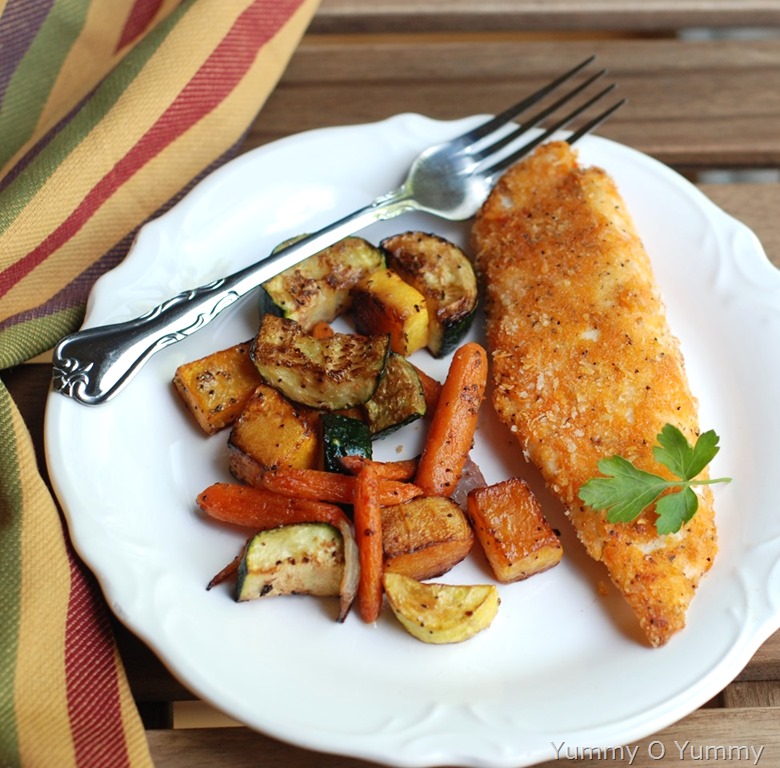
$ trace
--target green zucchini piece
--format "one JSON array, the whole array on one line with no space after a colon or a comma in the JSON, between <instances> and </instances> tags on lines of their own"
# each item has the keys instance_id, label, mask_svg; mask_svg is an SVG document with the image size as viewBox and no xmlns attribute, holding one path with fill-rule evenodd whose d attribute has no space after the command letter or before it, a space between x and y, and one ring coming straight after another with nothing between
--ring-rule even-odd
<instances>
[{"instance_id":1,"label":"green zucchini piece","mask_svg":"<svg viewBox=\"0 0 780 768\"><path fill-rule=\"evenodd\" d=\"M280 273L264 283L260 291L260 311L295 320L307 331L320 321L329 323L351 306L351 289L366 275L384 265L384 252L361 237L348 237ZM303 235L280 244L275 251L300 239Z\"/></svg>"},{"instance_id":2,"label":"green zucchini piece","mask_svg":"<svg viewBox=\"0 0 780 768\"><path fill-rule=\"evenodd\" d=\"M295 321L267 314L263 318L250 354L262 378L293 402L322 410L342 410L361 405L371 398L379 383L389 352L389 338L384 335L372 336L338 333L328 339L317 339L303 332L301 326Z\"/></svg>"},{"instance_id":3,"label":"green zucchini piece","mask_svg":"<svg viewBox=\"0 0 780 768\"><path fill-rule=\"evenodd\" d=\"M305 594L321 596L339 596L345 563L343 535L334 527L324 523L299 523L265 530L258 533L248 542L238 566L236 601L245 601L263 597L294 594Z\"/></svg>"},{"instance_id":4,"label":"green zucchini piece","mask_svg":"<svg viewBox=\"0 0 780 768\"><path fill-rule=\"evenodd\" d=\"M368 427L374 439L388 434L424 416L426 412L426 402L423 387L416 369L406 358L391 351L388 358L385 371L374 395L364 406L367 415Z\"/></svg>"},{"instance_id":5,"label":"green zucchini piece","mask_svg":"<svg viewBox=\"0 0 780 768\"><path fill-rule=\"evenodd\" d=\"M324 470L334 472L343 472L344 470L339 460L342 456L355 455L372 459L372 437L368 425L362 420L336 413L328 412L322 412L321 417L323 450L324 456Z\"/></svg>"},{"instance_id":6,"label":"green zucchini piece","mask_svg":"<svg viewBox=\"0 0 780 768\"><path fill-rule=\"evenodd\" d=\"M451 242L436 235L413 231L388 237L379 244L386 253L387 265L424 296L428 307L429 321L428 348L435 357L442 357L454 350L470 328L478 306L478 292L477 279L472 263L461 249Z\"/></svg>"}]
</instances>

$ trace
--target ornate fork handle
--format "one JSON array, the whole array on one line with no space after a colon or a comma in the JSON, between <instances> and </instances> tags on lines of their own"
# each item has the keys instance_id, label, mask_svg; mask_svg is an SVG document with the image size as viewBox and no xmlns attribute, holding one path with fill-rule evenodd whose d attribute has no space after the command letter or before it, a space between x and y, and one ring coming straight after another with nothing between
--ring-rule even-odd
<instances>
[{"instance_id":1,"label":"ornate fork handle","mask_svg":"<svg viewBox=\"0 0 780 768\"><path fill-rule=\"evenodd\" d=\"M62 339L53 351L53 390L87 405L95 405L107 401L120 391L152 355L194 333L268 279L347 236L375 222L389 219L418 207L408 188L403 187L379 198L367 206L231 275L194 289L182 292L142 315L129 321L81 330Z\"/></svg>"},{"instance_id":2,"label":"ornate fork handle","mask_svg":"<svg viewBox=\"0 0 780 768\"><path fill-rule=\"evenodd\" d=\"M125 323L81 331L62 340L54 350L53 389L86 404L95 405L113 397L154 353L192 334L252 290L276 274L370 224L414 210L425 211L445 219L462 221L476 214L494 182L504 170L584 112L612 89L612 84L576 107L533 137L527 133L566 104L569 110L571 100L604 74L603 70L591 76L549 105L516 125L513 120L592 62L591 57L521 101L450 141L428 147L412 161L405 182L396 190L378 198L362 209L234 274L209 285L180 294L145 315ZM623 103L622 99L581 126L566 139L572 144L608 118Z\"/></svg>"}]
</instances>

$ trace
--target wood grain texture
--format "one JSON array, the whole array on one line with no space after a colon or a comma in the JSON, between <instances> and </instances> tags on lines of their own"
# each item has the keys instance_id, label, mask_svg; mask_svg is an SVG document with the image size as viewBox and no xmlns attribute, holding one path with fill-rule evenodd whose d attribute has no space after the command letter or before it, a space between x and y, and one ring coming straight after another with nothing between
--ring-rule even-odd
<instances>
[{"instance_id":1,"label":"wood grain texture","mask_svg":"<svg viewBox=\"0 0 780 768\"><path fill-rule=\"evenodd\" d=\"M759 168L780 167L780 45L777 41L684 42L677 40L574 40L566 43L514 40L501 37L489 43L481 35L454 39L431 37L422 46L413 38L361 38L348 45L341 39L307 38L298 50L282 80L253 125L246 141L247 150L286 135L320 127L378 121L402 112L417 112L439 120L499 111L593 53L619 87L616 93L629 101L598 133L629 145L685 172L717 168Z\"/></svg>"},{"instance_id":2,"label":"wood grain texture","mask_svg":"<svg viewBox=\"0 0 780 768\"><path fill-rule=\"evenodd\" d=\"M688 27L767 26L780 24L780 6L773 0L712 0L703 3L692 0L543 0L496 0L475 4L469 0L378 0L323 0L311 29L318 32L358 32L470 30L477 26L484 29L499 31L510 29L520 31L621 30L665 31Z\"/></svg>"},{"instance_id":3,"label":"wood grain texture","mask_svg":"<svg viewBox=\"0 0 780 768\"><path fill-rule=\"evenodd\" d=\"M749 707L729 710L701 709L650 736L625 745L633 749L633 768L650 768L671 763L706 768L720 768L724 765L753 764L750 749L761 750L759 765L774 766L780 764L780 733L777 729L778 709L774 707ZM308 768L366 768L375 764L360 760L316 753L285 745L275 740L244 728L215 729L149 731L149 741L153 759L157 768L212 768L217 765L234 768ZM593 752L594 744L568 744L562 747L560 740L550 746L550 759L540 764L540 768L553 768L569 762L567 748L585 750L588 758L574 762L595 763L606 768L629 765L629 753L619 751L620 745L614 745L615 751ZM747 747L747 752L732 752L732 762L725 760L727 753L717 748ZM734 761L736 754L749 755L740 763ZM556 748L561 750L556 760Z\"/></svg>"},{"instance_id":4,"label":"wood grain texture","mask_svg":"<svg viewBox=\"0 0 780 768\"><path fill-rule=\"evenodd\" d=\"M780 227L775 227L772 223L780 209L780 183L767 183L759 187L737 184L724 184L720 185L710 184L701 185L702 191L714 202L727 212L748 226L758 237L768 257L773 264L780 268ZM750 189L755 190L755 195L749 203L745 196Z\"/></svg>"}]
</instances>

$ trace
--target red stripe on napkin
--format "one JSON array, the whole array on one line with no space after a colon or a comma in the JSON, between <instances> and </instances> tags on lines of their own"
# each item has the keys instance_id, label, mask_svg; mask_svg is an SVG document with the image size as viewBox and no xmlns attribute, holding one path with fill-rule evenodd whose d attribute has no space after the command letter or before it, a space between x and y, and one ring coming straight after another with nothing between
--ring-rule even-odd
<instances>
[{"instance_id":1,"label":"red stripe on napkin","mask_svg":"<svg viewBox=\"0 0 780 768\"><path fill-rule=\"evenodd\" d=\"M27 255L0 273L0 297L77 233L107 199L136 172L172 142L216 107L234 88L252 64L260 48L277 33L300 2L295 0L285 3L257 0L241 15L223 40L157 121L135 146L89 192L68 218Z\"/></svg>"},{"instance_id":2,"label":"red stripe on napkin","mask_svg":"<svg viewBox=\"0 0 780 768\"><path fill-rule=\"evenodd\" d=\"M122 768L130 765L121 713L118 673L113 648L113 636L108 618L100 603L101 598L96 584L85 576L85 569L78 566L71 551L70 564L71 585L65 633L65 670L68 708L77 766L96 766L101 765Z\"/></svg>"},{"instance_id":3,"label":"red stripe on napkin","mask_svg":"<svg viewBox=\"0 0 780 768\"><path fill-rule=\"evenodd\" d=\"M162 5L163 0L136 0L129 14L117 44L116 51L120 50L140 36L147 28L156 15Z\"/></svg>"}]
</instances>

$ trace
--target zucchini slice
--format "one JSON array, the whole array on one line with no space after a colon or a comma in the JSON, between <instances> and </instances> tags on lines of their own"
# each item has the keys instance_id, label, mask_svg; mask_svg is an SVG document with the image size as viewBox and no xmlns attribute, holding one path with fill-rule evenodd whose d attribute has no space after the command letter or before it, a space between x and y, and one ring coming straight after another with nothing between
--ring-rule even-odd
<instances>
[{"instance_id":1,"label":"zucchini slice","mask_svg":"<svg viewBox=\"0 0 780 768\"><path fill-rule=\"evenodd\" d=\"M367 424L359 419L332 412L322 412L321 417L323 453L324 457L324 470L332 472L345 472L340 460L341 457L355 455L370 459L372 455L371 433Z\"/></svg>"},{"instance_id":2,"label":"zucchini slice","mask_svg":"<svg viewBox=\"0 0 780 768\"><path fill-rule=\"evenodd\" d=\"M384 374L373 396L365 405L369 430L374 438L386 435L424 416L426 412L426 402L424 390L417 370L407 359L397 353L391 352L388 358Z\"/></svg>"},{"instance_id":3,"label":"zucchini slice","mask_svg":"<svg viewBox=\"0 0 780 768\"><path fill-rule=\"evenodd\" d=\"M306 594L320 596L339 596L345 563L344 544L341 533L335 527L322 523L298 523L265 530L258 533L251 539L245 549L238 566L236 599L240 602L263 597L294 594Z\"/></svg>"},{"instance_id":4,"label":"zucchini slice","mask_svg":"<svg viewBox=\"0 0 780 768\"><path fill-rule=\"evenodd\" d=\"M412 231L385 238L379 245L386 253L387 265L423 295L427 301L429 319L428 348L435 357L441 357L453 351L471 326L478 305L478 291L476 275L471 262L461 249L446 239L427 233Z\"/></svg>"},{"instance_id":5,"label":"zucchini slice","mask_svg":"<svg viewBox=\"0 0 780 768\"><path fill-rule=\"evenodd\" d=\"M360 237L348 237L280 273L262 284L260 294L260 311L295 320L307 332L318 322L330 322L351 306L351 290L365 275L384 266L384 252ZM276 248L290 244L299 238L292 238Z\"/></svg>"},{"instance_id":6,"label":"zucchini slice","mask_svg":"<svg viewBox=\"0 0 780 768\"><path fill-rule=\"evenodd\" d=\"M324 410L342 410L363 404L374 394L385 366L389 350L389 339L386 335L368 336L338 333L327 339L317 339L303 332L301 326L295 321L267 314L263 318L251 350L252 359L264 380L293 402Z\"/></svg>"}]
</instances>

